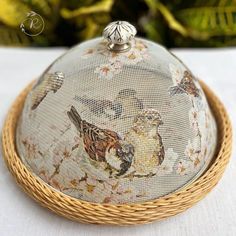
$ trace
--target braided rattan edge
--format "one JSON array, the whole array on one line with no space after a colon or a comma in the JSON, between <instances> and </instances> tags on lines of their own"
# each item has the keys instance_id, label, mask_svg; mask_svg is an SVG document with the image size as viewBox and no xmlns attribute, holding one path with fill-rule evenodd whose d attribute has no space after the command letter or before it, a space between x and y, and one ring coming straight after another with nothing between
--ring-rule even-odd
<instances>
[{"instance_id":1,"label":"braided rattan edge","mask_svg":"<svg viewBox=\"0 0 236 236\"><path fill-rule=\"evenodd\" d=\"M218 182L222 176L231 154L232 144L232 130L230 121L226 111L223 105L210 89L202 82L200 82L205 92L212 110L217 122L218 130L218 148L215 157L210 166L205 173L194 182L178 191L155 200L137 204L138 203L121 205L99 204L79 200L59 192L49 186L29 171L22 162L16 151L15 140L15 132L16 124L24 103L26 96L32 87L32 83L18 96L8 113L3 129L2 134L3 155L7 166L19 185L21 186L26 193L45 207L62 216L81 222L101 224L128 225L149 223L156 220L160 220L177 214L189 208L204 197Z\"/></svg>"}]
</instances>

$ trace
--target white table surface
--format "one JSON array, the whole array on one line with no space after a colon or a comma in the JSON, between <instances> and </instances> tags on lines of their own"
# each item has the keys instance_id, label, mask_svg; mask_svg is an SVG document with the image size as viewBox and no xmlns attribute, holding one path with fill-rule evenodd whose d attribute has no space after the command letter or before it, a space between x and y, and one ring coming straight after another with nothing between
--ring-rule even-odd
<instances>
[{"instance_id":1,"label":"white table surface","mask_svg":"<svg viewBox=\"0 0 236 236\"><path fill-rule=\"evenodd\" d=\"M223 236L227 235L231 236L236 235L236 161L235 148L231 160L222 179L215 189L204 199L186 212L166 220L146 225L127 227L102 226L81 224L67 220L54 214L40 206L28 197L15 183L12 177L8 171L1 157L0 158L0 185L1 189L0 198L0 236L36 235L43 235L47 236L56 235L70 235L91 236L95 235L102 236L139 236L167 236L171 235L182 236L205 236L216 235ZM7 111L17 95L32 79L37 77L47 66L51 62L65 51L65 49L30 49L0 48L0 129L2 127ZM192 70L196 76L202 79L211 87L224 103L236 128L236 49L203 50L173 50ZM234 148L236 144L234 141Z\"/></svg>"}]
</instances>

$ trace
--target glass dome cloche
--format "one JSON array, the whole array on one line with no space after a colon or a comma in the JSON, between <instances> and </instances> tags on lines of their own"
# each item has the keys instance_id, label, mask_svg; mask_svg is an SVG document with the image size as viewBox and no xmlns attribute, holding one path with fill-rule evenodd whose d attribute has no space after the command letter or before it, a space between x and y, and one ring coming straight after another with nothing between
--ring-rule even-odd
<instances>
[{"instance_id":1,"label":"glass dome cloche","mask_svg":"<svg viewBox=\"0 0 236 236\"><path fill-rule=\"evenodd\" d=\"M102 38L96 38L82 43L74 47L50 65L35 83L27 97L17 126L16 141L18 153L25 165L38 177L56 190L78 199L96 203L123 204L144 202L158 198L174 192L191 183L195 180L206 170L214 155L217 139L216 123L199 82L189 69L176 57L162 46L148 40L136 37L136 29L130 23L123 21L111 22L104 30Z\"/></svg>"}]
</instances>

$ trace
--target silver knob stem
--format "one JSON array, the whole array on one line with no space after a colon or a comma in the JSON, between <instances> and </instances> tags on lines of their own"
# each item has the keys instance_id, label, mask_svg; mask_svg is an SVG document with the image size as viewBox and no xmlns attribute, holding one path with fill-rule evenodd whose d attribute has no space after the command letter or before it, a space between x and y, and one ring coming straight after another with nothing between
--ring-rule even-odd
<instances>
[{"instance_id":1,"label":"silver knob stem","mask_svg":"<svg viewBox=\"0 0 236 236\"><path fill-rule=\"evenodd\" d=\"M112 51L119 52L124 52L128 51L131 47L130 41L133 39L137 32L136 28L132 25L129 23L125 21L116 21L107 25L105 29L103 31L103 36L108 42L108 49Z\"/></svg>"}]
</instances>

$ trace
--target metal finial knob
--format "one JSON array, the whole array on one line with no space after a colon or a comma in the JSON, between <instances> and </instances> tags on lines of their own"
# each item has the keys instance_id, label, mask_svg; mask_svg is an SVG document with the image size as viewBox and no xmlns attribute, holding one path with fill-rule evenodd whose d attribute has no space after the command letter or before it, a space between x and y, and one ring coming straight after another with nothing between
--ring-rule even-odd
<instances>
[{"instance_id":1,"label":"metal finial knob","mask_svg":"<svg viewBox=\"0 0 236 236\"><path fill-rule=\"evenodd\" d=\"M135 27L129 23L125 21L116 21L109 24L108 25L104 30L103 33L104 38L108 40L109 44L108 45L108 49L112 51L120 52L124 52L129 50L131 46L130 41L133 39L137 32Z\"/></svg>"}]
</instances>

